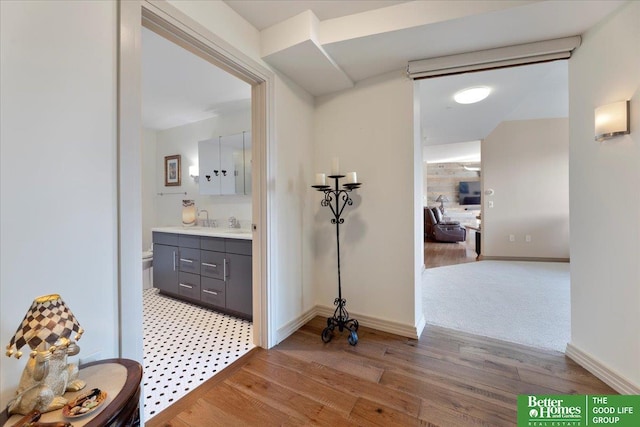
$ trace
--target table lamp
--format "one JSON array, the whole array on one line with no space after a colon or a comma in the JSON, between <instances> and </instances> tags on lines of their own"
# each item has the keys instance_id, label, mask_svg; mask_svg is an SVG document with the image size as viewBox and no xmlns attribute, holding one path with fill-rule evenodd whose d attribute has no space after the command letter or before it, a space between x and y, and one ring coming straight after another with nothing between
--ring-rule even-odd
<instances>
[{"instance_id":1,"label":"table lamp","mask_svg":"<svg viewBox=\"0 0 640 427\"><path fill-rule=\"evenodd\" d=\"M9 402L8 409L9 414L26 414L35 409L41 412L46 412L62 408L68 401L62 396L65 391L78 391L85 387L85 382L78 379L78 367L74 364L67 364L67 356L77 355L81 349L69 337L76 331L75 340L79 339L84 331L71 311L58 294L40 296L35 299L7 347L6 356L20 358L23 353L19 350L27 344L31 349L30 358L24 370L14 399Z\"/></svg>"},{"instance_id":2,"label":"table lamp","mask_svg":"<svg viewBox=\"0 0 640 427\"><path fill-rule=\"evenodd\" d=\"M444 215L444 202L449 202L448 196L440 194L436 200L436 202L440 202L440 210Z\"/></svg>"}]
</instances>

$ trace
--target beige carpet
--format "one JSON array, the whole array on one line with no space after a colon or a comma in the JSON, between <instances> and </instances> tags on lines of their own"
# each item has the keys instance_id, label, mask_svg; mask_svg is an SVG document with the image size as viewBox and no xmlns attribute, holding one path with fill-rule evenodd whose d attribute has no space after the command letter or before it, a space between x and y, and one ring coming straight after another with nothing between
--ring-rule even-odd
<instances>
[{"instance_id":1,"label":"beige carpet","mask_svg":"<svg viewBox=\"0 0 640 427\"><path fill-rule=\"evenodd\" d=\"M570 337L570 292L569 263L495 261L482 261L471 263L428 269L423 274L423 309L427 323L544 349L564 352Z\"/></svg>"}]
</instances>

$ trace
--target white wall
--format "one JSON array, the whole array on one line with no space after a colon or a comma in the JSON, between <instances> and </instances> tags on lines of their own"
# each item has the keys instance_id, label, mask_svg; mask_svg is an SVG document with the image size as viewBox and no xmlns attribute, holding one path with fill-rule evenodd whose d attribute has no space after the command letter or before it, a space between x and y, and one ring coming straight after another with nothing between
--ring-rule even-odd
<instances>
[{"instance_id":1,"label":"white wall","mask_svg":"<svg viewBox=\"0 0 640 427\"><path fill-rule=\"evenodd\" d=\"M332 157L339 156L342 172L356 171L363 186L351 194L355 204L345 209L345 221L340 230L343 295L347 300L349 312L394 322L411 328L416 325L416 315L411 308L414 303L414 167L420 167L420 162L414 162L413 107L413 82L406 78L403 70L359 82L354 89L316 98L315 145L315 172L330 172ZM330 210L320 206L321 194L317 193L313 198L312 212L314 225L315 255L314 279L320 305L331 306L337 294L337 276L335 228L330 222ZM306 178L310 183L313 177L310 173Z\"/></svg>"},{"instance_id":2,"label":"white wall","mask_svg":"<svg viewBox=\"0 0 640 427\"><path fill-rule=\"evenodd\" d=\"M640 2L630 2L583 36L582 43L569 62L570 108L571 265L572 345L640 388L640 233L640 125L640 24ZM600 143L594 141L594 110L597 106L631 98L631 134Z\"/></svg>"},{"instance_id":3,"label":"white wall","mask_svg":"<svg viewBox=\"0 0 640 427\"><path fill-rule=\"evenodd\" d=\"M50 293L59 293L74 313L86 331L79 342L81 358L100 351L100 358L117 357L116 172L116 4L110 1L92 2L2 2L0 6L0 142L1 157L0 250L0 342L6 346L35 297ZM0 361L0 407L4 408L16 387L27 357L9 359L3 354Z\"/></svg>"},{"instance_id":4,"label":"white wall","mask_svg":"<svg viewBox=\"0 0 640 427\"><path fill-rule=\"evenodd\" d=\"M232 112L208 119L164 130L156 131L155 171L153 193L153 207L156 217L153 226L173 226L181 224L182 199L192 199L196 201L196 208L208 210L210 219L216 219L219 227L226 227L228 218L234 216L241 221L242 228L249 228L251 221L251 197L242 195L222 196L200 195L198 186L190 176L188 170L190 165L198 165L198 141L239 133L251 130L251 115L250 110ZM164 187L164 156L181 154L181 186ZM170 194L160 195L157 193L184 193L188 194Z\"/></svg>"},{"instance_id":5,"label":"white wall","mask_svg":"<svg viewBox=\"0 0 640 427\"><path fill-rule=\"evenodd\" d=\"M142 146L141 150L142 172L141 187L142 185L142 201L141 205L142 211L142 250L145 251L150 249L152 243L151 228L156 225L156 209L154 205L154 201L156 196L156 177L157 169L163 167L163 164L156 165L156 131L148 129L144 129L142 133Z\"/></svg>"},{"instance_id":6,"label":"white wall","mask_svg":"<svg viewBox=\"0 0 640 427\"><path fill-rule=\"evenodd\" d=\"M502 122L481 144L483 190L494 189L494 195L483 195L482 229L482 256L490 257L569 258L569 240L568 119L564 118L509 121ZM531 242L525 242L525 235L531 235ZM515 241L510 243L509 236L514 235ZM488 207L490 202L495 203L493 208Z\"/></svg>"},{"instance_id":7,"label":"white wall","mask_svg":"<svg viewBox=\"0 0 640 427\"><path fill-rule=\"evenodd\" d=\"M312 277L314 259L313 248L313 220L315 213L313 202L314 193L310 187L313 177L313 153L312 148L314 107L313 98L286 78L277 76L275 89L277 98L275 117L276 141L276 166L268 186L274 190L276 213L276 232L274 260L278 278L273 288L277 309L272 314L275 318L276 329L280 331L285 326L315 306L317 296ZM284 333L278 332L278 340L285 339Z\"/></svg>"}]
</instances>

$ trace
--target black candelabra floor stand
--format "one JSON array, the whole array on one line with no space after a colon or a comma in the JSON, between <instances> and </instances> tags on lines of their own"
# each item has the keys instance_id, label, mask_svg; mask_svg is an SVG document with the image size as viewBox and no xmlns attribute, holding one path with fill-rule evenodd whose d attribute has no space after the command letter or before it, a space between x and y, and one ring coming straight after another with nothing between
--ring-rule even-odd
<instances>
[{"instance_id":1,"label":"black candelabra floor stand","mask_svg":"<svg viewBox=\"0 0 640 427\"><path fill-rule=\"evenodd\" d=\"M348 343L355 346L358 342L357 330L359 325L357 319L351 319L346 308L346 299L342 298L341 283L340 260L340 246L339 235L340 225L344 223L344 218L341 217L346 205L353 205L353 201L348 194L353 190L360 187L361 183L350 183L344 184L342 190L339 186L339 181L345 175L330 175L329 178L334 179L335 183L333 190L330 185L315 185L312 187L324 193L324 197L320 204L324 207L328 207L331 209L333 216L330 223L335 224L336 228L337 261L338 283L338 297L333 301L336 308L332 317L327 318L327 327L324 328L321 335L323 342L328 343L333 337L333 333L336 328L342 333L344 329L349 330Z\"/></svg>"}]
</instances>

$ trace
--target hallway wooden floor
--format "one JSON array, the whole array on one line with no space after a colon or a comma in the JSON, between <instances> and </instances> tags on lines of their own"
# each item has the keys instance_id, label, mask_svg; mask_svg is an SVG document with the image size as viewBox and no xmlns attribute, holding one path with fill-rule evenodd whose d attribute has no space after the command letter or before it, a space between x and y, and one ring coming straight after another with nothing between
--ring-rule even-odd
<instances>
[{"instance_id":1,"label":"hallway wooden floor","mask_svg":"<svg viewBox=\"0 0 640 427\"><path fill-rule=\"evenodd\" d=\"M281 425L376 426L513 426L516 422L516 400L518 394L616 394L612 389L560 353L543 351L428 325L418 341L360 327L358 346L352 347L347 343L346 334L336 335L330 343L324 344L319 337L327 319L317 317L271 350L255 349L231 366L152 419L146 426L194 427L199 426L277 426Z\"/></svg>"},{"instance_id":2,"label":"hallway wooden floor","mask_svg":"<svg viewBox=\"0 0 640 427\"><path fill-rule=\"evenodd\" d=\"M424 239L424 260L425 268L432 268L471 262L475 262L476 258L475 247L467 242L447 243Z\"/></svg>"}]
</instances>

